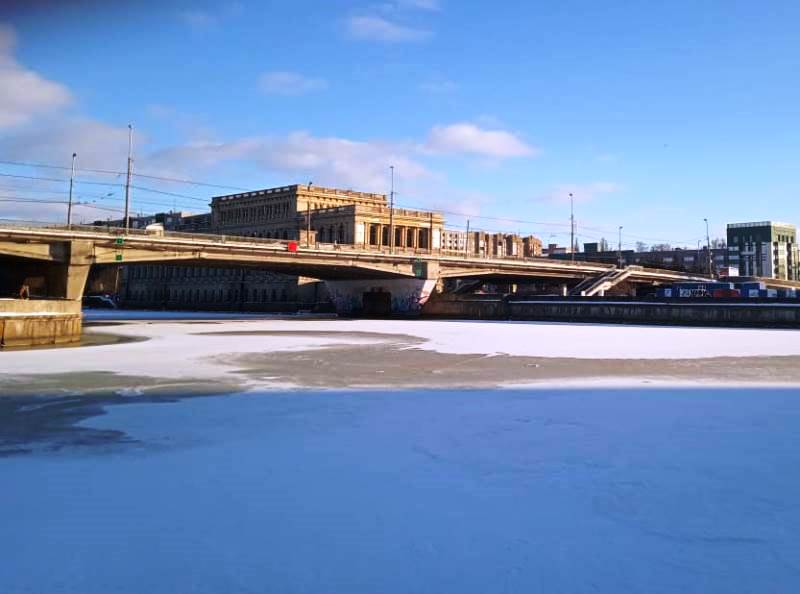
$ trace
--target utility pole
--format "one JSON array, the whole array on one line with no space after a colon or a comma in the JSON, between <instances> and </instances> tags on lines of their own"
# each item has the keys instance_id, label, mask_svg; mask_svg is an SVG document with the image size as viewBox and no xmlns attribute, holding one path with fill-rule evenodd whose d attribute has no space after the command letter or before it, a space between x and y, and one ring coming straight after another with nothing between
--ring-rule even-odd
<instances>
[{"instance_id":1,"label":"utility pole","mask_svg":"<svg viewBox=\"0 0 800 594\"><path fill-rule=\"evenodd\" d=\"M311 220L311 206L310 197L307 197L306 222L306 248L310 247L310 242ZM309 182L307 188L310 193L312 182Z\"/></svg>"},{"instance_id":2,"label":"utility pole","mask_svg":"<svg viewBox=\"0 0 800 594\"><path fill-rule=\"evenodd\" d=\"M127 173L125 189L124 227L126 234L129 230L130 218L129 211L130 213L130 188L132 172L132 125L128 124L129 132L129 147L127 165Z\"/></svg>"},{"instance_id":3,"label":"utility pole","mask_svg":"<svg viewBox=\"0 0 800 594\"><path fill-rule=\"evenodd\" d=\"M310 241L311 219L311 205L307 201L307 206L305 215L306 221L306 238L305 245L307 248L310 247Z\"/></svg>"},{"instance_id":4,"label":"utility pole","mask_svg":"<svg viewBox=\"0 0 800 594\"><path fill-rule=\"evenodd\" d=\"M622 233L623 226L619 226L618 232L619 230L618 251L618 266L620 269L623 268L622 249L621 247Z\"/></svg>"},{"instance_id":5,"label":"utility pole","mask_svg":"<svg viewBox=\"0 0 800 594\"><path fill-rule=\"evenodd\" d=\"M570 218L571 226L570 245L571 259L574 263L575 257L574 245L575 231L574 208L574 200L573 193L569 193L570 200L571 214Z\"/></svg>"},{"instance_id":6,"label":"utility pole","mask_svg":"<svg viewBox=\"0 0 800 594\"><path fill-rule=\"evenodd\" d=\"M67 217L67 225L68 229L71 229L72 210L73 200L73 190L75 170L75 165L76 161L77 153L73 153L69 188L68 208Z\"/></svg>"},{"instance_id":7,"label":"utility pole","mask_svg":"<svg viewBox=\"0 0 800 594\"><path fill-rule=\"evenodd\" d=\"M708 276L711 277L713 276L712 267L712 260L711 251L709 230L709 226L708 219L704 217L704 221L706 226L707 251L707 256Z\"/></svg>"},{"instance_id":8,"label":"utility pole","mask_svg":"<svg viewBox=\"0 0 800 594\"><path fill-rule=\"evenodd\" d=\"M395 238L394 227L394 165L390 165L391 177L390 200L390 253L394 253Z\"/></svg>"},{"instance_id":9,"label":"utility pole","mask_svg":"<svg viewBox=\"0 0 800 594\"><path fill-rule=\"evenodd\" d=\"M430 212L429 217L429 230L428 245L429 253L433 255L433 232L434 228L433 217L433 212Z\"/></svg>"}]
</instances>

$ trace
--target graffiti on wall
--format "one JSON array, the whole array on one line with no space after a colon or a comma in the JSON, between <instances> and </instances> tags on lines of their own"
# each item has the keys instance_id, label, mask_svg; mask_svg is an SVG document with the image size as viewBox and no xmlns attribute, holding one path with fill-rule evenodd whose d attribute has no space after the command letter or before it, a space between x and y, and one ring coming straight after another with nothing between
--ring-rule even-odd
<instances>
[{"instance_id":1,"label":"graffiti on wall","mask_svg":"<svg viewBox=\"0 0 800 594\"><path fill-rule=\"evenodd\" d=\"M363 298L364 293L375 292L385 292L391 294L391 313L410 314L419 313L423 305L427 302L436 284L436 280L426 279L390 279L388 280L326 281L328 292L338 313L357 313L364 307Z\"/></svg>"}]
</instances>

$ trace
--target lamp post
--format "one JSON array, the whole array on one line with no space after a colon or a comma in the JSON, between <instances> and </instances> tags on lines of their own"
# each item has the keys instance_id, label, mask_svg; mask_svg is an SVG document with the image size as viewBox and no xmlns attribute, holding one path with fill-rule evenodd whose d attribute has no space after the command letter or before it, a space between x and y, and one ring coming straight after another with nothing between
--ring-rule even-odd
<instances>
[{"instance_id":1,"label":"lamp post","mask_svg":"<svg viewBox=\"0 0 800 594\"><path fill-rule=\"evenodd\" d=\"M129 146L127 164L127 172L125 188L124 222L124 227L126 234L129 230L130 220L130 191L132 171L132 137L133 139L132 125L128 124L129 132Z\"/></svg>"},{"instance_id":2,"label":"lamp post","mask_svg":"<svg viewBox=\"0 0 800 594\"><path fill-rule=\"evenodd\" d=\"M707 256L708 276L711 277L713 276L712 267L712 262L710 240L708 219L704 218L706 228L707 250Z\"/></svg>"},{"instance_id":3,"label":"lamp post","mask_svg":"<svg viewBox=\"0 0 800 594\"><path fill-rule=\"evenodd\" d=\"M389 243L390 245L390 253L394 253L395 240L394 233L394 169L394 165L390 166L391 177L390 200L390 239Z\"/></svg>"},{"instance_id":4,"label":"lamp post","mask_svg":"<svg viewBox=\"0 0 800 594\"><path fill-rule=\"evenodd\" d=\"M618 230L619 234L618 245L618 266L620 269L623 268L622 250L621 248L622 232L623 226L619 226Z\"/></svg>"},{"instance_id":5,"label":"lamp post","mask_svg":"<svg viewBox=\"0 0 800 594\"><path fill-rule=\"evenodd\" d=\"M69 188L68 208L67 217L67 225L68 229L71 229L72 210L73 202L73 190L75 170L75 165L76 161L77 153L73 153Z\"/></svg>"},{"instance_id":6,"label":"lamp post","mask_svg":"<svg viewBox=\"0 0 800 594\"><path fill-rule=\"evenodd\" d=\"M569 192L570 202L570 207L571 213L570 220L571 226L570 245L571 261L575 261L575 231L574 208L574 200L573 193Z\"/></svg>"}]
</instances>

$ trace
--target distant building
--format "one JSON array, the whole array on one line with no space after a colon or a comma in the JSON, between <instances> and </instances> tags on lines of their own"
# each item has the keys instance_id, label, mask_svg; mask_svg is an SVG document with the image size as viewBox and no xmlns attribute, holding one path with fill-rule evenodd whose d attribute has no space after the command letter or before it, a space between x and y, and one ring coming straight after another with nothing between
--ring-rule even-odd
<instances>
[{"instance_id":1,"label":"distant building","mask_svg":"<svg viewBox=\"0 0 800 594\"><path fill-rule=\"evenodd\" d=\"M445 229L443 233L442 244L442 249L446 252L454 252L465 253L467 249L467 232L463 231L449 230Z\"/></svg>"},{"instance_id":2,"label":"distant building","mask_svg":"<svg viewBox=\"0 0 800 594\"><path fill-rule=\"evenodd\" d=\"M569 247L559 246L555 243L550 243L546 247L542 248L542 255L549 257L561 256L566 255L572 253Z\"/></svg>"},{"instance_id":3,"label":"distant building","mask_svg":"<svg viewBox=\"0 0 800 594\"><path fill-rule=\"evenodd\" d=\"M517 234L509 234L500 232L494 233L488 233L479 231L469 233L467 251L472 257L519 258L540 257L542 253L542 245L541 240L534 236L521 236Z\"/></svg>"},{"instance_id":4,"label":"distant building","mask_svg":"<svg viewBox=\"0 0 800 594\"><path fill-rule=\"evenodd\" d=\"M674 248L676 249L646 251L622 250L621 254L623 266L635 265L687 272L707 274L709 266L709 253L706 248L694 249ZM620 254L617 250L597 251L598 243L584 244L584 251L574 253L575 260L579 260L604 263L614 265L619 264ZM729 267L728 252L727 248L711 248L711 267L714 274L719 275L727 273ZM572 254L562 251L556 251L548 257L564 259L572 258Z\"/></svg>"},{"instance_id":5,"label":"distant building","mask_svg":"<svg viewBox=\"0 0 800 594\"><path fill-rule=\"evenodd\" d=\"M210 233L212 229L211 222L211 213L193 214L180 211L172 211L164 213L158 213L150 215L129 217L129 228L134 229L145 229L148 225L161 224L168 231L192 232L197 233ZM118 219L98 220L91 223L95 226L114 227L124 227L124 218Z\"/></svg>"},{"instance_id":6,"label":"distant building","mask_svg":"<svg viewBox=\"0 0 800 594\"><path fill-rule=\"evenodd\" d=\"M796 227L790 224L766 221L759 222L727 224L727 240L731 268L738 271L738 276L754 276L787 280L800 280L800 273Z\"/></svg>"},{"instance_id":7,"label":"distant building","mask_svg":"<svg viewBox=\"0 0 800 594\"><path fill-rule=\"evenodd\" d=\"M212 226L216 233L287 240L297 240L303 243L332 243L358 245L364 247L388 247L393 244L395 248L440 249L443 220L441 213L396 208L391 212L385 195L322 187L309 184L288 186L213 197L211 204ZM394 242L390 242L390 230L394 226Z\"/></svg>"}]
</instances>

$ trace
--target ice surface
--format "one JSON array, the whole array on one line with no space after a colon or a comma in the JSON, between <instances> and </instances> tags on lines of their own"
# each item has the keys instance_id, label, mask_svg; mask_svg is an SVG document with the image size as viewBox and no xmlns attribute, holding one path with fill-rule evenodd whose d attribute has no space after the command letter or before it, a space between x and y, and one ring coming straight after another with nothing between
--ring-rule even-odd
<instances>
[{"instance_id":1,"label":"ice surface","mask_svg":"<svg viewBox=\"0 0 800 594\"><path fill-rule=\"evenodd\" d=\"M150 339L146 341L60 350L57 356L50 350L13 351L0 353L0 373L25 374L101 371L166 378L219 379L223 374L237 372L233 355L252 353L297 351L337 345L371 344L385 340L353 333L366 333L408 335L420 338L422 342L414 347L446 353L467 354L499 354L596 359L691 359L718 357L800 355L800 331L789 330L657 327L611 325L411 320L277 319L258 316L244 320L232 320L212 314L195 314L203 319L138 321L121 325L95 326L89 330ZM268 332L272 331L304 334L262 335L222 334L228 332ZM103 315L110 321L130 312L110 312Z\"/></svg>"},{"instance_id":2,"label":"ice surface","mask_svg":"<svg viewBox=\"0 0 800 594\"><path fill-rule=\"evenodd\" d=\"M126 432L121 442L0 458L0 560L0 592L154 594L244 592L381 594L502 593L792 594L800 590L800 455L796 444L800 421L800 394L795 390L675 390L509 391L249 394L157 404L140 403L109 407L108 414L83 422L85 427Z\"/></svg>"}]
</instances>

